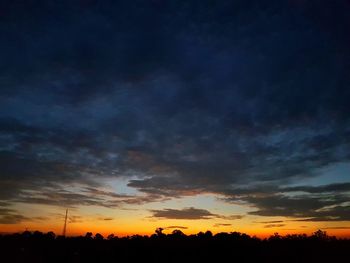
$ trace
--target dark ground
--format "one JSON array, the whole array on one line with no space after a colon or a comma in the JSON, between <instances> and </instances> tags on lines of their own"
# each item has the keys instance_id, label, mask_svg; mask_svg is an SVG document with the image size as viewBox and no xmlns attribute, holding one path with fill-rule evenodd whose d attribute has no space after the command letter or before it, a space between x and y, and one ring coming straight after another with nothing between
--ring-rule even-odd
<instances>
[{"instance_id":1,"label":"dark ground","mask_svg":"<svg viewBox=\"0 0 350 263\"><path fill-rule=\"evenodd\" d=\"M145 236L135 236L120 238L112 236L105 238L98 234L94 236L89 232L83 237L57 237L51 232L44 234L40 232L26 232L19 234L4 235L0 236L1 257L0 262L124 262L350 262L350 239L339 239L327 236L325 232L319 231L312 236L300 235L290 235L283 237L275 235L263 240L236 232L230 233L221 233L214 235L209 232L186 236L179 230L175 230L172 234L166 235L160 232L149 237Z\"/></svg>"}]
</instances>

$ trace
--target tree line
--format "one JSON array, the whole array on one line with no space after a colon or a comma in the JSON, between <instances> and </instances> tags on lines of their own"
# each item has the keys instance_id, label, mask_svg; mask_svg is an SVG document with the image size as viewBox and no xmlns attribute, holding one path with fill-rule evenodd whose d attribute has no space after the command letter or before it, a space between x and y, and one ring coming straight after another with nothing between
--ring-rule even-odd
<instances>
[{"instance_id":1,"label":"tree line","mask_svg":"<svg viewBox=\"0 0 350 263\"><path fill-rule=\"evenodd\" d=\"M0 243L2 262L254 262L347 262L342 259L349 259L350 239L346 239L329 236L325 231L319 230L310 235L302 234L291 234L282 236L277 233L267 238L262 239L239 232L223 232L214 234L210 231L187 235L177 228L168 234L164 233L162 228L157 228L151 236L134 235L122 237L111 234L105 237L98 233L88 232L83 236L67 237L57 235L53 232L44 233L37 231L0 235Z\"/></svg>"}]
</instances>

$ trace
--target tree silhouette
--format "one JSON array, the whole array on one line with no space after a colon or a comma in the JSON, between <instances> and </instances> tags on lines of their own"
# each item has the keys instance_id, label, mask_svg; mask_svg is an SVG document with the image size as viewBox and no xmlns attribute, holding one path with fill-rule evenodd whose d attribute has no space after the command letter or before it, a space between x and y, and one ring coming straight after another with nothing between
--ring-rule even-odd
<instances>
[{"instance_id":1,"label":"tree silhouette","mask_svg":"<svg viewBox=\"0 0 350 263\"><path fill-rule=\"evenodd\" d=\"M173 230L171 235L174 237L184 237L185 235L181 230L177 229Z\"/></svg>"},{"instance_id":2,"label":"tree silhouette","mask_svg":"<svg viewBox=\"0 0 350 263\"><path fill-rule=\"evenodd\" d=\"M236 262L318 262L346 262L350 248L350 239L338 239L334 237L329 237L325 231L319 230L309 236L302 234L291 234L283 237L277 233L263 240L243 233L235 232L228 233L222 232L214 235L209 231L190 235L186 235L179 229L173 230L171 234L165 235L162 228L157 228L155 234L151 236L134 235L119 238L111 233L106 240L98 232L94 237L92 232L87 232L84 236L76 237L68 237L56 236L53 232L43 233L38 231L32 232L26 231L21 234L0 235L0 246L1 250L0 257L0 262L114 262L225 262L232 258Z\"/></svg>"},{"instance_id":3,"label":"tree silhouette","mask_svg":"<svg viewBox=\"0 0 350 263\"><path fill-rule=\"evenodd\" d=\"M209 231L206 231L204 235L206 239L207 238L211 238L213 236L212 232L208 230Z\"/></svg>"},{"instance_id":4,"label":"tree silhouette","mask_svg":"<svg viewBox=\"0 0 350 263\"><path fill-rule=\"evenodd\" d=\"M162 232L164 229L160 227L156 229L155 232L158 237L159 237L166 235Z\"/></svg>"},{"instance_id":5,"label":"tree silhouette","mask_svg":"<svg viewBox=\"0 0 350 263\"><path fill-rule=\"evenodd\" d=\"M85 234L85 238L88 239L92 239L93 235L93 233L92 232L88 232Z\"/></svg>"},{"instance_id":6,"label":"tree silhouette","mask_svg":"<svg viewBox=\"0 0 350 263\"><path fill-rule=\"evenodd\" d=\"M46 234L45 236L49 239L55 239L56 236L54 232L52 231L51 231L47 233Z\"/></svg>"},{"instance_id":7,"label":"tree silhouette","mask_svg":"<svg viewBox=\"0 0 350 263\"><path fill-rule=\"evenodd\" d=\"M317 238L315 239L323 240L327 240L328 238L327 232L325 231L323 231L319 229L318 231L317 229L317 231L313 233L313 237Z\"/></svg>"},{"instance_id":8,"label":"tree silhouette","mask_svg":"<svg viewBox=\"0 0 350 263\"><path fill-rule=\"evenodd\" d=\"M115 236L113 233L107 236L107 240L112 240L116 237Z\"/></svg>"},{"instance_id":9,"label":"tree silhouette","mask_svg":"<svg viewBox=\"0 0 350 263\"><path fill-rule=\"evenodd\" d=\"M96 233L94 239L97 240L103 240L104 238L100 233Z\"/></svg>"}]
</instances>

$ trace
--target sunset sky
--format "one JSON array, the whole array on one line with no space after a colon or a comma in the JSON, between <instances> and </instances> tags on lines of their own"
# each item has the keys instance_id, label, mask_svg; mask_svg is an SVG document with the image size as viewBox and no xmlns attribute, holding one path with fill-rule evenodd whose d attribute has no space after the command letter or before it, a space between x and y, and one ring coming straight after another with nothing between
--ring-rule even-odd
<instances>
[{"instance_id":1,"label":"sunset sky","mask_svg":"<svg viewBox=\"0 0 350 263\"><path fill-rule=\"evenodd\" d=\"M297 0L177 1L155 0L112 1L84 0L60 1L0 1L0 233L33 230L62 232L65 211L68 207L67 235L79 235L87 232L123 235L152 234L157 227L163 227L167 234L176 228L188 234L209 230L215 233L238 231L263 237L277 232L283 235L291 233L311 233L320 228L333 235L350 237L350 1Z\"/></svg>"}]
</instances>

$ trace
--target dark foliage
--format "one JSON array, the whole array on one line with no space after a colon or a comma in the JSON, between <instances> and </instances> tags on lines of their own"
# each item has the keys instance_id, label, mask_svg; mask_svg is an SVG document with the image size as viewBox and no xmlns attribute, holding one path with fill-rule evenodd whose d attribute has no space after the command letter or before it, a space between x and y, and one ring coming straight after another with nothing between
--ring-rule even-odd
<instances>
[{"instance_id":1,"label":"dark foliage","mask_svg":"<svg viewBox=\"0 0 350 263\"><path fill-rule=\"evenodd\" d=\"M180 230L175 230L170 234L164 234L159 227L154 235L148 236L134 235L120 238L111 234L106 239L99 233L94 235L89 231L85 236L75 237L68 237L56 236L52 231L45 234L38 231L32 232L26 231L20 234L0 235L0 242L2 262L127 262L345 262L350 250L350 239L339 239L329 236L324 232L320 230L309 236L304 234L281 236L277 233L266 239L261 239L237 232L212 234L209 230L205 233L201 232L195 235L186 235Z\"/></svg>"}]
</instances>

